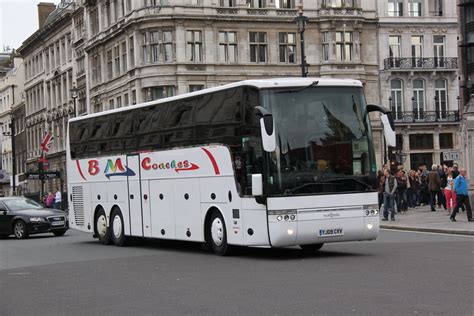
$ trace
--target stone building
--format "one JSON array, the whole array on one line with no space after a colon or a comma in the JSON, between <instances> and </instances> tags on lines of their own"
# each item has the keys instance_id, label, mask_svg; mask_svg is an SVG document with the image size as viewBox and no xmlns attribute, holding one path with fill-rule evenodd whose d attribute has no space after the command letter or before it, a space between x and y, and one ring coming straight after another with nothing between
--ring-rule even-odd
<instances>
[{"instance_id":1,"label":"stone building","mask_svg":"<svg viewBox=\"0 0 474 316\"><path fill-rule=\"evenodd\" d=\"M61 174L60 178L47 181L44 187L45 191L52 190L56 187L64 187L66 179L65 166L65 140L67 121L73 109L73 101L70 97L70 90L73 86L72 21L71 15L75 6L72 1L63 1L57 7L45 3L38 4L39 18L39 29L22 43L21 47L17 50L24 59L25 87L25 120L27 151L26 168L28 172L38 172L38 161L42 154L40 143L46 133L53 135L53 142L50 150L44 155L47 161L45 168L48 171L57 171ZM27 188L30 193L41 193L41 182L37 180L30 180ZM49 15L44 12L49 10Z\"/></svg>"},{"instance_id":2,"label":"stone building","mask_svg":"<svg viewBox=\"0 0 474 316\"><path fill-rule=\"evenodd\" d=\"M98 112L246 79L287 76L301 76L301 55L298 29L294 19L298 14L300 2L293 0L238 0L226 1L208 0L140 1L97 0L93 1L83 1L73 14L72 43L76 57L74 69L77 76L77 99L78 115ZM315 1L303 0L304 13L309 19L305 33L306 61L309 65L308 76L327 77L349 77L361 80L365 84L368 102L379 103L377 44L374 40L377 33L376 0L333 0Z\"/></svg>"},{"instance_id":3,"label":"stone building","mask_svg":"<svg viewBox=\"0 0 474 316\"><path fill-rule=\"evenodd\" d=\"M5 196L9 196L13 194L12 179L13 174L15 173L15 187L22 187L20 180L24 180L18 176L24 174L25 159L24 155L13 154L12 149L12 137L15 137L16 143L19 139L19 134L23 132L24 128L24 116L20 115L18 117L14 115L15 108L20 107L24 105L23 101L24 67L23 60L12 53L9 56L11 66L8 71L3 74L0 78L0 117L1 161L0 194ZM12 116L16 123L14 132L11 128ZM16 159L16 169L13 173L13 159Z\"/></svg>"},{"instance_id":4,"label":"stone building","mask_svg":"<svg viewBox=\"0 0 474 316\"><path fill-rule=\"evenodd\" d=\"M469 189L471 193L471 204L474 205L474 116L474 89L473 85L474 79L474 0L459 0L459 6L461 43L460 48L460 55L462 60L460 64L462 71L460 90L461 100L461 104L464 105L463 110L463 115L461 135L462 142L461 153L465 162L464 166L467 170L467 176L469 180Z\"/></svg>"},{"instance_id":5,"label":"stone building","mask_svg":"<svg viewBox=\"0 0 474 316\"><path fill-rule=\"evenodd\" d=\"M379 33L378 31L380 76L380 88L381 104L392 109L397 133L397 148L388 148L387 158L404 164L405 168L418 168L420 164L425 163L430 167L433 163L464 163L463 159L453 162L451 153L459 152L461 148L460 127L461 120L458 71L458 18L456 1L440 0L378 0Z\"/></svg>"}]
</instances>

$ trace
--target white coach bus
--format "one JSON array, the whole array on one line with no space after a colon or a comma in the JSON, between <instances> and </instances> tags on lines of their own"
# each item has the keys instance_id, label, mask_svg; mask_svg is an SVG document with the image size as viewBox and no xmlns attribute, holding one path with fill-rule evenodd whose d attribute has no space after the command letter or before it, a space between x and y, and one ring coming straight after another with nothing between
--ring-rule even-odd
<instances>
[{"instance_id":1,"label":"white coach bus","mask_svg":"<svg viewBox=\"0 0 474 316\"><path fill-rule=\"evenodd\" d=\"M71 227L94 235L103 244L123 245L130 236L202 242L218 254L225 255L232 245L260 247L280 247L298 245L305 250L318 250L326 242L374 240L379 233L379 222L375 174L376 166L369 112L380 111L388 144L395 145L395 133L389 112L377 105L366 105L361 81L308 78L281 78L265 80L250 80L71 119L68 126L67 167Z\"/></svg>"}]
</instances>

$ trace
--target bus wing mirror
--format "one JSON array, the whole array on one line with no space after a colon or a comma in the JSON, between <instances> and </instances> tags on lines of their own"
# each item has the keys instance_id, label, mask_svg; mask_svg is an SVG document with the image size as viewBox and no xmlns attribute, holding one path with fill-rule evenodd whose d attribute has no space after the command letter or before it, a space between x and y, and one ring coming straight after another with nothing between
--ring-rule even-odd
<instances>
[{"instance_id":1,"label":"bus wing mirror","mask_svg":"<svg viewBox=\"0 0 474 316\"><path fill-rule=\"evenodd\" d=\"M252 188L252 195L255 196L262 196L263 192L263 187L262 174L252 174L251 178L252 184L251 182Z\"/></svg>"},{"instance_id":2,"label":"bus wing mirror","mask_svg":"<svg viewBox=\"0 0 474 316\"><path fill-rule=\"evenodd\" d=\"M276 147L276 139L274 129L273 115L264 108L260 106L256 106L255 108L258 112L262 138L263 148L266 152L271 152L275 151Z\"/></svg>"},{"instance_id":3,"label":"bus wing mirror","mask_svg":"<svg viewBox=\"0 0 474 316\"><path fill-rule=\"evenodd\" d=\"M368 104L367 107L367 111L370 112L380 112L381 114L381 121L383 126L385 139L388 146L395 147L396 147L396 136L394 122L392 115L391 116L391 111L381 106L372 104Z\"/></svg>"}]
</instances>

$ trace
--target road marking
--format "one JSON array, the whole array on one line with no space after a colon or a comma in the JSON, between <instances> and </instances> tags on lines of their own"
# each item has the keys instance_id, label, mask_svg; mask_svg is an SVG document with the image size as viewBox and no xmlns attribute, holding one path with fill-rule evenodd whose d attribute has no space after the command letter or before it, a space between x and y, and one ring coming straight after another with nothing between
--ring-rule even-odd
<instances>
[{"instance_id":1,"label":"road marking","mask_svg":"<svg viewBox=\"0 0 474 316\"><path fill-rule=\"evenodd\" d=\"M10 273L7 275L28 275L32 273L29 272L18 272L14 273Z\"/></svg>"},{"instance_id":2,"label":"road marking","mask_svg":"<svg viewBox=\"0 0 474 316\"><path fill-rule=\"evenodd\" d=\"M395 229L381 228L380 230L390 231L403 232L411 233L426 234L436 235L449 236L459 237L474 238L474 236L470 235L455 234L447 233L428 232L416 231L407 230L399 229Z\"/></svg>"}]
</instances>

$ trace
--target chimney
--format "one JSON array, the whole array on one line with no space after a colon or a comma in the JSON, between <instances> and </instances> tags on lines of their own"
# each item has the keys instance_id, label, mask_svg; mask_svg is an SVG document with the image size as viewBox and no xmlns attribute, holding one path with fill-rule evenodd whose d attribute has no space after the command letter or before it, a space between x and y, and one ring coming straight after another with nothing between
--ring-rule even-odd
<instances>
[{"instance_id":1,"label":"chimney","mask_svg":"<svg viewBox=\"0 0 474 316\"><path fill-rule=\"evenodd\" d=\"M56 7L57 6L53 3L40 2L37 6L38 6L38 15L39 29L41 29L50 13L54 11Z\"/></svg>"}]
</instances>

